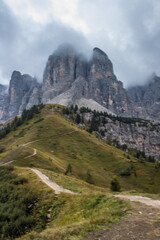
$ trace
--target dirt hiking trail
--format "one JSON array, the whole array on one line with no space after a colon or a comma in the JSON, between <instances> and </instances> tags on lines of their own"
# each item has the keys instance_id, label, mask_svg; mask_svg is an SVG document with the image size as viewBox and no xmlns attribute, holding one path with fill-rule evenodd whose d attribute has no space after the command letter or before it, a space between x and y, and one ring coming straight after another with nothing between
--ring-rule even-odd
<instances>
[{"instance_id":1,"label":"dirt hiking trail","mask_svg":"<svg viewBox=\"0 0 160 240\"><path fill-rule=\"evenodd\" d=\"M37 154L37 149L33 148L33 154L30 155L23 158L25 159L29 158Z\"/></svg>"},{"instance_id":2,"label":"dirt hiking trail","mask_svg":"<svg viewBox=\"0 0 160 240\"><path fill-rule=\"evenodd\" d=\"M133 202L139 202L149 206L153 206L152 207L160 209L160 200L155 200L147 197L132 195L125 195L117 194L119 195L114 195L115 197L132 201Z\"/></svg>"},{"instance_id":3,"label":"dirt hiking trail","mask_svg":"<svg viewBox=\"0 0 160 240\"><path fill-rule=\"evenodd\" d=\"M67 189L65 189L57 184L56 182L52 181L44 174L40 171L39 170L30 168L33 172L37 174L42 181L55 191L55 194L60 194L62 192L64 193L77 194Z\"/></svg>"},{"instance_id":4,"label":"dirt hiking trail","mask_svg":"<svg viewBox=\"0 0 160 240\"><path fill-rule=\"evenodd\" d=\"M113 224L112 228L107 228L102 230L98 230L90 232L87 237L87 240L160 240L160 200L154 200L150 198L146 197L131 195L124 195L120 194L113 197L131 201L131 209L126 216L122 218L120 222ZM56 196L62 192L64 193L77 194L58 185L56 182L52 181L44 174L40 171L36 169L31 169L42 181L55 191ZM48 214L48 225L50 220L50 211ZM13 161L3 164L6 165L12 163Z\"/></svg>"},{"instance_id":5,"label":"dirt hiking trail","mask_svg":"<svg viewBox=\"0 0 160 240\"><path fill-rule=\"evenodd\" d=\"M12 160L12 161L7 162L0 165L1 166L9 165L10 164L16 160Z\"/></svg>"},{"instance_id":6,"label":"dirt hiking trail","mask_svg":"<svg viewBox=\"0 0 160 240\"><path fill-rule=\"evenodd\" d=\"M160 240L160 200L155 200L147 197L132 195L125 195L119 194L113 196L124 200L130 200L131 202L131 211L123 218L122 218L120 222L116 223L110 228L94 231L88 234L87 240Z\"/></svg>"},{"instance_id":7,"label":"dirt hiking trail","mask_svg":"<svg viewBox=\"0 0 160 240\"><path fill-rule=\"evenodd\" d=\"M148 206L144 204L135 202L131 202L131 206L132 208L130 212L123 218L122 218L120 222L114 224L111 228L107 228L102 230L97 230L89 233L87 237L87 240L160 240L160 212L155 208Z\"/></svg>"}]
</instances>

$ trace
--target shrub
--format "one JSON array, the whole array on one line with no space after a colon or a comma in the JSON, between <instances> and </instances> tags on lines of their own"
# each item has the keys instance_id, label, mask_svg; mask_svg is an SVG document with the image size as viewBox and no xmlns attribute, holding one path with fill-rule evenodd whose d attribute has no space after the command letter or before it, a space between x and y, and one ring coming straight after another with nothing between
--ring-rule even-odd
<instances>
[{"instance_id":1,"label":"shrub","mask_svg":"<svg viewBox=\"0 0 160 240\"><path fill-rule=\"evenodd\" d=\"M72 173L72 168L71 164L68 164L65 174L66 175L68 175L68 173Z\"/></svg>"},{"instance_id":2,"label":"shrub","mask_svg":"<svg viewBox=\"0 0 160 240\"><path fill-rule=\"evenodd\" d=\"M0 153L3 153L5 150L5 148L0 148Z\"/></svg>"},{"instance_id":3,"label":"shrub","mask_svg":"<svg viewBox=\"0 0 160 240\"><path fill-rule=\"evenodd\" d=\"M111 181L110 184L110 188L112 191L116 191L119 192L121 188L120 184L116 176L114 176Z\"/></svg>"},{"instance_id":4,"label":"shrub","mask_svg":"<svg viewBox=\"0 0 160 240\"><path fill-rule=\"evenodd\" d=\"M44 118L41 118L37 120L33 123L35 124L44 120Z\"/></svg>"}]
</instances>

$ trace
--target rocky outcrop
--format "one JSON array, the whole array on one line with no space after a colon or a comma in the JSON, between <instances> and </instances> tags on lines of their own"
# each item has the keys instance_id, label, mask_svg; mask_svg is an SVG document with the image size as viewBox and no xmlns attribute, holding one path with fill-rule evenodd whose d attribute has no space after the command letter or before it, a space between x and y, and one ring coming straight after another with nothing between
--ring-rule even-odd
<instances>
[{"instance_id":1,"label":"rocky outcrop","mask_svg":"<svg viewBox=\"0 0 160 240\"><path fill-rule=\"evenodd\" d=\"M13 117L22 113L23 109L27 109L34 105L42 103L56 103L66 105L76 104L81 107L83 106L100 111L107 112L108 114L131 117L138 117L148 119L160 120L160 78L155 76L150 83L142 87L135 87L125 90L122 83L116 77L114 73L112 63L106 54L98 48L94 48L90 59L89 60L80 54L71 46L67 45L68 46L62 46L55 51L48 59L44 72L42 85L29 75L26 74L22 75L19 71L14 71L12 75L9 87L8 95L6 97L4 87L0 84L0 120L5 121ZM136 148L144 152L148 155L159 157L160 147L159 125L155 125L155 123L149 123L142 125L138 123L134 124L129 124L119 121L112 120L112 118L107 118L107 125L99 126L100 130L104 132L104 140L111 138L112 141L116 140L121 144L126 144L131 148Z\"/></svg>"},{"instance_id":2,"label":"rocky outcrop","mask_svg":"<svg viewBox=\"0 0 160 240\"><path fill-rule=\"evenodd\" d=\"M110 115L103 114L94 114L94 112L90 112L85 109L85 111L80 111L78 112L82 119L86 120L85 123L83 122L82 126L88 127L88 122L89 124L94 121L94 125L97 121L97 129L93 129L96 133L100 135L100 137L106 141L115 145L116 146L120 146L127 145L127 148L136 149L140 151L145 153L147 156L151 156L160 161L160 123L154 123L148 120L139 119L133 118L128 118L118 117Z\"/></svg>"},{"instance_id":3,"label":"rocky outcrop","mask_svg":"<svg viewBox=\"0 0 160 240\"><path fill-rule=\"evenodd\" d=\"M54 54L49 57L44 73L43 84L43 94L42 101L45 103L49 102L56 103L59 101L65 105L75 104L77 102L82 98L91 99L106 108L115 113L124 115L124 112L131 112L132 104L128 96L127 91L123 87L122 82L118 81L113 71L113 67L111 62L108 57L104 52L97 48L93 48L93 53L91 58L88 62L84 56L78 54L72 46L66 46L68 47L63 47L57 50Z\"/></svg>"},{"instance_id":4,"label":"rocky outcrop","mask_svg":"<svg viewBox=\"0 0 160 240\"><path fill-rule=\"evenodd\" d=\"M128 96L127 92L123 87L123 86L122 82L118 81L115 75L114 76L113 68L112 64L108 57L104 52L97 48L93 48L93 56L89 64L89 73L88 77L89 87L89 98L91 98L106 108L117 114L125 114L123 113L127 111L128 115L132 105L132 104Z\"/></svg>"},{"instance_id":5,"label":"rocky outcrop","mask_svg":"<svg viewBox=\"0 0 160 240\"><path fill-rule=\"evenodd\" d=\"M109 139L112 141L116 141L121 145L126 144L128 148L131 148L139 150L144 153L148 156L152 156L156 158L154 159L160 160L160 125L153 125L149 123L148 122L148 126L144 125L141 123L132 124L128 124L118 121L114 122L111 120L109 120L107 125L106 123L104 127L105 132L105 136L103 137L105 140Z\"/></svg>"},{"instance_id":6,"label":"rocky outcrop","mask_svg":"<svg viewBox=\"0 0 160 240\"><path fill-rule=\"evenodd\" d=\"M7 95L7 86L5 85L0 84L0 120L2 116L3 100L4 102L4 100Z\"/></svg>"},{"instance_id":7,"label":"rocky outcrop","mask_svg":"<svg viewBox=\"0 0 160 240\"><path fill-rule=\"evenodd\" d=\"M55 102L54 98L63 93L64 93L71 96L68 96L68 100L65 105L66 105L70 104L70 99L74 98L71 100L72 104L77 95L81 96L82 92L82 89L76 88L77 83L80 87L81 86L85 84L83 82L86 76L86 67L87 67L85 58L77 54L77 53L73 47L69 45L65 46L62 46L49 57L44 73L43 80L43 86L42 90L43 92L43 96L42 100L44 103L49 102ZM73 89L67 94L67 91Z\"/></svg>"},{"instance_id":8,"label":"rocky outcrop","mask_svg":"<svg viewBox=\"0 0 160 240\"><path fill-rule=\"evenodd\" d=\"M7 86L5 85L0 84L0 104L6 96L7 94Z\"/></svg>"},{"instance_id":9,"label":"rocky outcrop","mask_svg":"<svg viewBox=\"0 0 160 240\"><path fill-rule=\"evenodd\" d=\"M8 94L6 98L5 98L3 102L2 113L2 121L8 120L8 119L21 114L24 108L25 109L30 108L31 106L39 104L41 102L40 93L40 84L28 74L21 75L21 73L17 71L14 71L11 77Z\"/></svg>"},{"instance_id":10,"label":"rocky outcrop","mask_svg":"<svg viewBox=\"0 0 160 240\"><path fill-rule=\"evenodd\" d=\"M160 120L160 78L154 77L151 83L143 87L135 87L128 90L124 89L122 83L116 77L114 73L112 63L106 54L98 48L94 48L90 60L86 59L83 55L79 54L71 45L66 45L58 48L48 59L44 72L42 87L37 81L27 74L23 75L18 71L13 72L10 83L8 95L2 105L1 110L1 120L4 121L22 112L24 108L29 108L33 105L41 102L46 103L58 103L64 105L78 104L80 106L91 103L93 109L100 109L102 105L103 110L122 116L126 116Z\"/></svg>"},{"instance_id":11,"label":"rocky outcrop","mask_svg":"<svg viewBox=\"0 0 160 240\"><path fill-rule=\"evenodd\" d=\"M134 103L135 107L135 115L138 117L142 117L147 119L147 118L160 120L160 77L154 76L149 83L144 86L133 87L127 90L131 99Z\"/></svg>"}]
</instances>

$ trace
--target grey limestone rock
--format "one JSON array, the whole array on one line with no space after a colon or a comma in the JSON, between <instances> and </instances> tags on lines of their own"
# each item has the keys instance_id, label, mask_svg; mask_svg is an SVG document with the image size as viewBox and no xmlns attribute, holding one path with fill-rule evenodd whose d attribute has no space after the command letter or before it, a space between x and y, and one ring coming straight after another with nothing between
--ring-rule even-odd
<instances>
[{"instance_id":1,"label":"grey limestone rock","mask_svg":"<svg viewBox=\"0 0 160 240\"><path fill-rule=\"evenodd\" d=\"M0 120L2 116L2 112L3 102L4 100L7 95L7 86L5 85L0 84Z\"/></svg>"},{"instance_id":2,"label":"grey limestone rock","mask_svg":"<svg viewBox=\"0 0 160 240\"><path fill-rule=\"evenodd\" d=\"M111 62L106 54L101 50L94 47L92 56L90 60L88 60L83 56L77 53L75 49L67 46L54 52L49 58L44 72L43 85L42 89L43 93L42 102L57 102L57 95L63 97L65 93L65 99L66 105L74 103L81 98L92 99L104 107L118 114L122 114L132 108L132 104L129 98L127 91L123 87L122 82L118 81L113 71L113 67ZM67 102L66 96L70 99Z\"/></svg>"},{"instance_id":3,"label":"grey limestone rock","mask_svg":"<svg viewBox=\"0 0 160 240\"><path fill-rule=\"evenodd\" d=\"M4 100L2 110L2 121L3 121L7 120L17 115L20 115L25 108L29 108L35 104L39 104L40 102L40 84L28 74L21 75L21 73L17 71L14 71L11 77L8 94L6 98Z\"/></svg>"},{"instance_id":4,"label":"grey limestone rock","mask_svg":"<svg viewBox=\"0 0 160 240\"><path fill-rule=\"evenodd\" d=\"M91 103L93 110L94 104L96 109L98 104L114 114L117 114L121 116L138 117L143 118L160 120L160 78L155 76L150 83L142 87L134 87L127 90L124 88L122 82L118 80L114 73L112 63L108 57L107 54L98 48L94 48L90 59L89 60L84 56L75 50L73 46L69 45L62 45L53 54L49 56L44 72L42 86L33 78L29 75L26 74L22 75L19 71L14 71L11 78L8 95L2 103L1 92L0 94L1 110L0 108L1 116L1 120L4 121L22 112L24 108L30 108L32 105L42 103L57 103L65 105L77 104L81 105L80 103L87 101L87 104Z\"/></svg>"},{"instance_id":5,"label":"grey limestone rock","mask_svg":"<svg viewBox=\"0 0 160 240\"><path fill-rule=\"evenodd\" d=\"M160 120L160 77L154 76L147 84L143 86L133 87L127 90L131 98L135 105L135 115L137 115L137 117L149 118L150 119Z\"/></svg>"}]
</instances>

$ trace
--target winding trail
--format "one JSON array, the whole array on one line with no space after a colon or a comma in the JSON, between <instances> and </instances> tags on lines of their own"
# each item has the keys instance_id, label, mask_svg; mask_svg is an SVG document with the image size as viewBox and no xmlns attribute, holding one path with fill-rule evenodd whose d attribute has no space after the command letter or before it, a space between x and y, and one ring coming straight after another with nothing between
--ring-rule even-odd
<instances>
[{"instance_id":1,"label":"winding trail","mask_svg":"<svg viewBox=\"0 0 160 240\"><path fill-rule=\"evenodd\" d=\"M160 200L156 200L146 197L134 195L127 195L117 194L119 195L114 195L115 197L120 198L126 200L124 199L129 200L132 202L139 202L152 207L160 209Z\"/></svg>"},{"instance_id":2,"label":"winding trail","mask_svg":"<svg viewBox=\"0 0 160 240\"><path fill-rule=\"evenodd\" d=\"M77 194L67 189L65 189L57 184L56 182L52 181L44 174L40 171L36 169L30 168L33 172L37 174L42 181L55 191L55 194L60 194L62 192L64 193Z\"/></svg>"},{"instance_id":3,"label":"winding trail","mask_svg":"<svg viewBox=\"0 0 160 240\"><path fill-rule=\"evenodd\" d=\"M32 141L22 144L21 146L26 146L30 144L41 140L42 139L39 139Z\"/></svg>"},{"instance_id":4,"label":"winding trail","mask_svg":"<svg viewBox=\"0 0 160 240\"><path fill-rule=\"evenodd\" d=\"M15 161L16 160L12 160L12 161L7 162L0 165L1 166L9 165L11 163Z\"/></svg>"},{"instance_id":5,"label":"winding trail","mask_svg":"<svg viewBox=\"0 0 160 240\"><path fill-rule=\"evenodd\" d=\"M26 159L31 157L37 154L37 149L33 148L33 152L34 150L33 154L32 154L28 156L24 157Z\"/></svg>"},{"instance_id":6,"label":"winding trail","mask_svg":"<svg viewBox=\"0 0 160 240\"><path fill-rule=\"evenodd\" d=\"M132 195L125 195L120 194L116 195L113 195L117 198L120 198L125 200L129 200L133 202L139 202L148 206L149 206L160 209L160 200L155 200L147 197ZM54 190L56 194L60 194L58 193L62 192L64 193L77 194L73 192L60 186L54 181L50 180L47 176L40 171L36 169L32 169L31 167L31 170L37 174L45 184L46 184Z\"/></svg>"}]
</instances>

